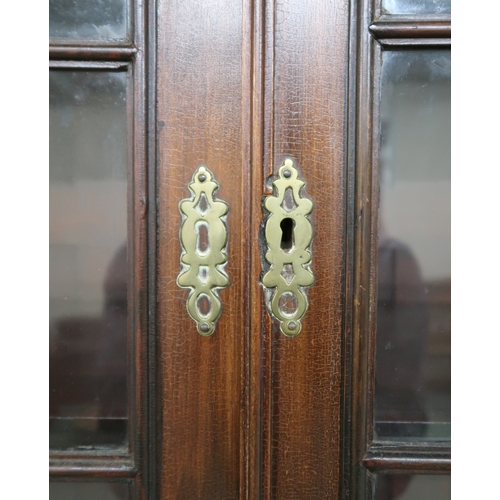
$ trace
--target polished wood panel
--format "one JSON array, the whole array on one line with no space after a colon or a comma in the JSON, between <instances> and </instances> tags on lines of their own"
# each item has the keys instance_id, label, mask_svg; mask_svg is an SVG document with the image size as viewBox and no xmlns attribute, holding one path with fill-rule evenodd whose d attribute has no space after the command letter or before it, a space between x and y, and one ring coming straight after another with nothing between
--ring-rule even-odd
<instances>
[{"instance_id":1,"label":"polished wood panel","mask_svg":"<svg viewBox=\"0 0 500 500\"><path fill-rule=\"evenodd\" d=\"M161 418L158 435L162 437L159 495L162 499L242 498L246 495L244 449L246 429L245 348L250 306L247 297L247 257L251 235L249 231L249 114L248 97L250 81L248 42L245 37L250 36L244 17L243 4L219 0L212 2L192 2L159 0L158 5L157 107L158 231L157 324ZM223 310L214 335L201 337L186 310L187 291L178 287L175 282L180 269L179 229L181 221L178 202L189 195L188 186L196 167L202 163L207 165L221 185L216 195L229 204L228 224L229 240L227 273L230 279L230 286L221 292Z\"/></svg>"},{"instance_id":2,"label":"polished wood panel","mask_svg":"<svg viewBox=\"0 0 500 500\"><path fill-rule=\"evenodd\" d=\"M284 156L293 156L307 185L305 192L316 203L311 218L314 229L312 269L317 281L309 290L309 308L303 319L303 329L296 338L286 338L275 322L272 327L271 380L270 400L271 404L271 498L289 499L338 498L340 487L341 451L341 367L345 247L345 207L347 115L346 95L347 87L349 36L349 2L342 0L306 3L299 0L276 0L274 12L269 12L265 22L274 24L274 71L266 75L266 87L273 90L272 141L268 146L271 150L267 167L277 170Z\"/></svg>"}]
</instances>

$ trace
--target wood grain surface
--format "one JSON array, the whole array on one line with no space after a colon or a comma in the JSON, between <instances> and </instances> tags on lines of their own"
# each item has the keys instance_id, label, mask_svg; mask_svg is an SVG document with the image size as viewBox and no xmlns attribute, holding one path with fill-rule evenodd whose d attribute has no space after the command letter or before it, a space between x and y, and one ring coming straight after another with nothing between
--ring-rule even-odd
<instances>
[{"instance_id":1,"label":"wood grain surface","mask_svg":"<svg viewBox=\"0 0 500 500\"><path fill-rule=\"evenodd\" d=\"M284 156L289 155L296 160L306 184L306 191L315 204L311 218L314 229L312 269L317 282L309 289L309 308L303 320L303 329L296 338L285 338L274 323L272 334L272 368L271 413L272 465L271 498L290 499L337 498L339 494L341 391L341 357L344 279L345 183L346 168L348 43L348 2L343 0L306 2L295 0L277 0L274 14L274 73L272 85L274 90L273 135L273 168L278 168Z\"/></svg>"},{"instance_id":2,"label":"wood grain surface","mask_svg":"<svg viewBox=\"0 0 500 500\"><path fill-rule=\"evenodd\" d=\"M157 101L158 241L158 319L157 326L161 407L161 422L159 432L162 437L161 464L159 495L163 499L235 499L244 494L244 445L246 426L244 369L248 311L251 305L246 301L247 290L249 223L249 105L244 106L245 96L249 96L249 74L244 74L243 56L244 42L242 3L219 0L211 2L160 1L158 5ZM229 204L228 225L229 236L227 273L230 280L230 286L220 293L223 309L214 334L209 337L201 337L186 310L187 291L178 287L175 282L180 269L179 231L181 220L178 205L180 200L190 196L187 186L199 164L206 164L221 185L216 195Z\"/></svg>"},{"instance_id":3,"label":"wood grain surface","mask_svg":"<svg viewBox=\"0 0 500 500\"><path fill-rule=\"evenodd\" d=\"M341 343L345 212L346 102L348 35L347 1L305 3L298 1L252 6L255 10L226 2L199 3L159 2L157 99L158 141L158 326L162 409L161 498L244 498L247 478L252 495L276 498L335 498L339 492L340 440ZM258 282L258 228L263 217L259 200L265 193L265 179L287 154L296 159L316 207L312 218L315 230L313 269L317 280L309 292L310 305L301 334L292 340L284 337L266 315ZM196 166L204 162L222 184L218 195L229 203L229 288L221 293L224 310L213 337L200 337L185 310L186 292L176 287L180 252L178 237L180 221L177 204L189 194L186 187ZM253 33L253 62L247 49ZM253 114L253 130L248 127L250 109ZM251 105L250 80L254 84ZM250 324L250 337L245 336ZM249 30L251 15L253 31Z\"/></svg>"},{"instance_id":4,"label":"wood grain surface","mask_svg":"<svg viewBox=\"0 0 500 500\"><path fill-rule=\"evenodd\" d=\"M378 100L381 51L397 47L450 44L451 26L449 19L389 18L381 16L380 1L314 0L193 0L153 0L134 4L134 41L114 45L53 40L48 53L52 69L100 69L128 71L129 176L128 209L130 301L129 330L129 449L120 457L107 450L51 454L51 473L54 480L108 479L133 482L132 498L197 500L252 499L305 500L371 497L370 476L378 471L450 473L449 445L418 449L405 444L396 449L373 445L376 246L378 179ZM277 171L284 157L294 157L306 184L305 193L314 201L312 259L316 282L308 291L309 305L300 335L287 339L267 312L260 280L264 242L259 239L263 217L261 199L270 192L268 178ZM228 287L220 293L224 310L212 337L200 337L185 307L188 291L175 285L180 270L179 201L191 195L187 187L197 166L205 163L221 185L216 195L229 204Z\"/></svg>"}]
</instances>

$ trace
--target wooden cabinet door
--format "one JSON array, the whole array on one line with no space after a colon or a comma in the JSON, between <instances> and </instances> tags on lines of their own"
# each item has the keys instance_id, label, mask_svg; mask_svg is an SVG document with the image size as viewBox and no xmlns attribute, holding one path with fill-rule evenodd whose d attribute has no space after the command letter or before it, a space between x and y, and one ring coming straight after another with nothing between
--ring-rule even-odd
<instances>
[{"instance_id":1,"label":"wooden cabinet door","mask_svg":"<svg viewBox=\"0 0 500 500\"><path fill-rule=\"evenodd\" d=\"M73 9L73 2L53 0L54 33L50 47L50 64L54 77L54 113L64 129L67 115L96 86L81 126L56 139L53 155L67 168L60 144L70 143L86 180L86 164L112 166L109 149L119 149L117 139L107 140L100 131L109 128L99 114L106 102L121 138L120 206L114 202L107 184L96 191L101 203L119 211L125 243L120 245L121 295L120 350L109 341L105 350L96 338L103 340L110 318L62 324L77 340L84 336L91 352L81 357L81 342L73 342L75 354L103 403L110 403L100 388L110 373L88 368L105 353L107 364L119 371L122 395L118 434L114 441L80 440L87 428L109 430L111 411L99 413L85 377L78 382L85 390L74 427L79 431L76 444L63 437L50 450L54 500L67 496L69 491L111 491L125 499L239 500L397 499L413 475L450 474L450 436L441 439L376 440L377 241L382 120L382 87L385 81L399 97L393 102L407 104L401 89L424 89L434 69L439 72L439 103L421 114L416 91L407 110L398 114L399 125L412 113L431 117L436 108L446 111L451 25L447 0L414 2L377 0L241 0L187 0L116 1L121 15L96 7L94 14L104 28L98 38L82 38L72 27L77 16L83 17L84 34L90 29L86 8ZM313 286L306 287L308 306L299 335L286 337L270 313L262 279L267 269L264 198L273 192L272 182L286 158L294 161L305 184L301 192L311 200ZM176 283L181 271L181 200L191 197L189 185L198 166L205 164L220 185L215 195L227 204L227 287L219 291L223 311L212 335L200 335L186 307L189 291ZM445 328L450 292L442 286L434 289L434 314L439 320L434 366L445 387L449 342ZM63 364L52 364L54 388L73 398L74 386L65 378L68 367L77 372L66 356ZM61 234L71 234L74 223L87 231L88 219L61 208ZM382 67L391 51L408 71L387 76ZM103 215L93 197L87 196L94 231ZM387 13L384 5L417 8L416 14ZM447 187L426 149L434 175L443 194ZM120 27L116 40L109 38L108 24ZM64 272L66 250L60 246L57 255ZM444 13L430 13L425 10L444 4ZM426 132L431 137L443 121L437 121ZM449 422L437 421L437 429L449 429ZM88 143L101 145L95 156ZM390 379L391 366L383 368ZM448 51L442 60L435 54Z\"/></svg>"},{"instance_id":2,"label":"wooden cabinet door","mask_svg":"<svg viewBox=\"0 0 500 500\"><path fill-rule=\"evenodd\" d=\"M439 105L427 107L431 131L440 123L449 124L449 52L451 32L449 3L322 0L307 3L303 0L186 2L178 0L158 0L156 14L157 35L155 49L156 115L151 122L156 126L157 218L157 294L156 343L158 495L162 498L248 498L285 499L382 498L386 491L391 500L403 492L414 474L424 475L414 483L417 490L432 474L450 474L449 416L441 410L449 404L449 342L441 325L449 310L449 291L424 300L437 319L435 345L448 346L429 356L441 375L432 397L442 405L434 433L409 434L406 439L382 438L376 427L376 374L399 369L420 377L422 368L400 361L377 368L377 265L379 185L383 131L380 108L392 83L383 66L393 56L402 61L402 87L424 89L435 80ZM312 266L315 282L307 291L309 305L299 335L287 338L269 314L261 282L266 250L262 198L271 193L273 177L287 157L298 166L314 208L309 218L313 226ZM223 310L214 335L200 336L186 310L187 291L175 285L180 270L179 201L189 195L188 186L196 167L204 163L221 183L217 195L229 204L227 272L231 285L220 292ZM424 140L407 150L418 157L425 148L433 171L449 171L446 148L433 150ZM409 107L398 116L408 123L426 107L416 92ZM408 425L400 419L388 424L404 429L425 429L427 417L422 411ZM391 336L408 335L419 326L405 308L407 329L389 332ZM400 415L411 413L414 385L410 374L410 400L403 394ZM448 494L449 478L443 477L439 487L429 486L440 500ZM440 269L440 290L449 290L446 265ZM446 213L446 173L439 204L441 215ZM411 125L401 143L413 141ZM424 336L415 340L418 350L424 350ZM432 190L420 193L433 198ZM446 258L446 244L439 251Z\"/></svg>"},{"instance_id":3,"label":"wooden cabinet door","mask_svg":"<svg viewBox=\"0 0 500 500\"><path fill-rule=\"evenodd\" d=\"M157 291L158 426L159 488L160 498L211 499L257 498L303 499L338 498L342 457L341 416L343 303L346 283L346 211L349 3L345 0L306 2L299 0L268 2L192 2L159 0L157 14L157 62L156 87L158 232ZM267 312L260 280L263 242L259 229L264 218L260 199L270 192L268 177L277 172L285 156L295 159L315 207L310 218L314 229L312 270L316 281L308 291L309 305L300 334L293 338L285 337ZM217 195L228 203L228 273L231 285L220 293L223 310L214 335L201 337L186 310L187 291L178 287L175 282L180 270L179 201L189 196L188 185L197 165L206 164L221 185Z\"/></svg>"}]
</instances>

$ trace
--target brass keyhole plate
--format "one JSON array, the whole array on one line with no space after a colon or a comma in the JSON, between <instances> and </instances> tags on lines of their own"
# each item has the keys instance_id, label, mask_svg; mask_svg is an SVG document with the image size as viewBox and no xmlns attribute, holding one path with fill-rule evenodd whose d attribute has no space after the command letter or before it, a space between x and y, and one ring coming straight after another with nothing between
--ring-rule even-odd
<instances>
[{"instance_id":1,"label":"brass keyhole plate","mask_svg":"<svg viewBox=\"0 0 500 500\"><path fill-rule=\"evenodd\" d=\"M302 319L308 308L306 289L314 283L314 276L310 267L312 256L310 249L313 236L313 229L309 218L314 206L311 199L300 194L305 182L301 180L294 162L291 158L286 158L278 170L278 178L273 181L274 193L264 198L264 207L269 213L265 225L265 238L267 246L265 257L270 266L261 279L266 291L266 302L270 314L280 322L280 328L283 334L290 337L296 336L302 329Z\"/></svg>"},{"instance_id":2,"label":"brass keyhole plate","mask_svg":"<svg viewBox=\"0 0 500 500\"><path fill-rule=\"evenodd\" d=\"M181 252L181 270L177 280L178 286L191 290L186 303L188 314L196 323L198 332L204 336L209 336L214 333L216 324L222 312L222 306L218 291L229 286L229 279L226 273L228 232L226 222L229 206L226 202L216 199L214 193L220 187L212 173L205 165L201 165L196 169L189 187L193 197L182 200L179 205L182 220L180 232Z\"/></svg>"}]
</instances>

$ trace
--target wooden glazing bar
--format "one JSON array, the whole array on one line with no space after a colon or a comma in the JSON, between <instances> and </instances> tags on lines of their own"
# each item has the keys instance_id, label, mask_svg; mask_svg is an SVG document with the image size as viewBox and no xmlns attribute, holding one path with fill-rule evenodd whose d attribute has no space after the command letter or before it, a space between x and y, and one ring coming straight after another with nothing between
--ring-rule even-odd
<instances>
[{"instance_id":1,"label":"wooden glazing bar","mask_svg":"<svg viewBox=\"0 0 500 500\"><path fill-rule=\"evenodd\" d=\"M49 59L63 59L78 60L101 61L129 61L133 60L138 51L137 47L133 46L93 46L61 45L49 44Z\"/></svg>"},{"instance_id":2,"label":"wooden glazing bar","mask_svg":"<svg viewBox=\"0 0 500 500\"><path fill-rule=\"evenodd\" d=\"M382 46L387 47L404 47L408 46L415 47L436 47L451 46L451 38L434 38L430 39L420 38L411 38L397 39L387 38L378 40L378 41Z\"/></svg>"},{"instance_id":3,"label":"wooden glazing bar","mask_svg":"<svg viewBox=\"0 0 500 500\"><path fill-rule=\"evenodd\" d=\"M371 456L367 455L363 460L362 465L371 472L405 472L423 474L445 474L451 472L451 457L438 457L434 458L421 456L410 457L389 457Z\"/></svg>"},{"instance_id":4,"label":"wooden glazing bar","mask_svg":"<svg viewBox=\"0 0 500 500\"><path fill-rule=\"evenodd\" d=\"M446 473L451 471L451 449L448 442L441 443L425 443L418 445L411 443L388 443L371 445L368 449L362 461L362 465L372 472L381 472L385 471L400 472L409 472L430 474L437 473Z\"/></svg>"},{"instance_id":5,"label":"wooden glazing bar","mask_svg":"<svg viewBox=\"0 0 500 500\"><path fill-rule=\"evenodd\" d=\"M97 70L122 70L126 69L129 64L128 62L94 61L65 60L64 60L49 60L49 69L62 69Z\"/></svg>"},{"instance_id":6,"label":"wooden glazing bar","mask_svg":"<svg viewBox=\"0 0 500 500\"><path fill-rule=\"evenodd\" d=\"M49 476L52 478L132 478L136 476L137 472L131 459L127 457L73 457L65 456L67 457L55 457L50 459L49 466Z\"/></svg>"},{"instance_id":7,"label":"wooden glazing bar","mask_svg":"<svg viewBox=\"0 0 500 500\"><path fill-rule=\"evenodd\" d=\"M407 20L403 21L399 20L393 21L383 20L379 20L370 25L369 29L371 33L377 40L391 38L405 39L424 38L429 38L434 39L443 38L447 39L451 38L451 21L417 21Z\"/></svg>"}]
</instances>

